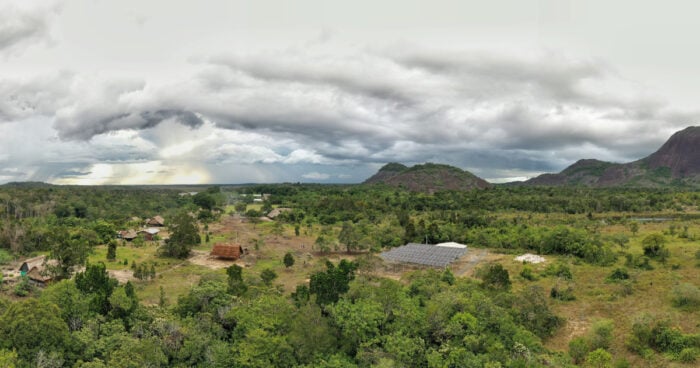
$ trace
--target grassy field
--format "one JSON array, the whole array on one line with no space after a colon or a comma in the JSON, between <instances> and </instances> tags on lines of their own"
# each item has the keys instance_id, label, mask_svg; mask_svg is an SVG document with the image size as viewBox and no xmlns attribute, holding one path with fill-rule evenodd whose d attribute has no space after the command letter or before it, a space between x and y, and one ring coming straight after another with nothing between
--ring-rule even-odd
<instances>
[{"instance_id":1,"label":"grassy field","mask_svg":"<svg viewBox=\"0 0 700 368\"><path fill-rule=\"evenodd\" d=\"M604 267L587 264L570 257L547 256L547 263L528 266L540 277L535 281L528 281L518 275L526 265L512 260L503 262L510 274L514 290L521 290L531 285L539 285L548 293L554 285L573 288L576 299L568 302L550 299L550 304L557 315L566 319L566 324L551 338L545 342L548 348L560 351L567 351L569 342L572 338L586 334L594 320L604 318L614 321L614 337L610 351L617 357L625 357L633 367L688 367L682 364L670 362L659 355L646 360L630 352L625 345L635 319L646 312L658 319L668 319L672 325L687 333L699 332L700 310L681 310L672 306L671 295L674 286L684 282L696 284L700 278L700 269L694 255L700 248L700 242L667 235L670 256L665 265L652 260L653 270L642 270L625 267L625 258L620 256L616 264ZM640 224L639 232L634 236L628 228L620 225L602 227L600 231L605 234L624 233L629 236L630 242L624 251L633 254L643 254L642 239L650 234L668 232L670 222ZM568 265L573 275L573 280L569 281L541 275L547 265L552 263L563 263ZM630 275L630 283L626 287L624 283L606 282L606 278L617 268L626 268ZM679 228L686 224L693 234L700 235L700 227L697 222L674 222Z\"/></svg>"},{"instance_id":2,"label":"grassy field","mask_svg":"<svg viewBox=\"0 0 700 368\"><path fill-rule=\"evenodd\" d=\"M204 242L193 248L194 257L186 260L160 257L157 253L157 242L147 242L144 246L136 247L129 243L120 243L117 249L117 259L113 261L106 261L107 246L97 246L89 258L89 263L104 262L110 274L124 282L129 279L135 286L141 301L145 304L158 304L161 285L170 304L176 303L178 296L183 295L205 275L217 274L225 276L225 267L235 262L210 260L207 256L215 243L239 243L251 253L235 263L244 267L244 276L250 284L260 284L261 280L259 276L264 269L272 269L278 276L274 283L286 293L294 291L296 286L307 281L310 274L324 268L325 257L336 262L343 258L354 258L343 254L330 254L320 257L312 253L311 245L315 239L311 236L295 236L292 228L286 225L282 235L273 235L274 223L269 222L256 224L245 223L226 215L221 223L211 224L209 229L210 237L209 242ZM132 278L132 262L155 266L157 277L153 280L139 280ZM287 252L293 253L295 264L289 268L285 267L282 260ZM206 232L202 231L201 235L204 240Z\"/></svg>"}]
</instances>

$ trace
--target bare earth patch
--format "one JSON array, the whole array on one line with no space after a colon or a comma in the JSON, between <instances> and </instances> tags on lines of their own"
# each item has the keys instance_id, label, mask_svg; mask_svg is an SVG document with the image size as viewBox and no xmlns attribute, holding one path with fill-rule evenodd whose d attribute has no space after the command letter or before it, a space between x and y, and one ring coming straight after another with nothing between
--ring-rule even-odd
<instances>
[{"instance_id":1,"label":"bare earth patch","mask_svg":"<svg viewBox=\"0 0 700 368\"><path fill-rule=\"evenodd\" d=\"M235 261L219 259L210 255L208 251L203 251L193 250L192 254L188 260L191 264L202 266L212 269L220 269L229 267L234 264L237 264L243 268L244 264L241 260Z\"/></svg>"},{"instance_id":2,"label":"bare earth patch","mask_svg":"<svg viewBox=\"0 0 700 368\"><path fill-rule=\"evenodd\" d=\"M120 284L135 280L133 276L133 272L130 270L109 270L108 272L109 276L118 280Z\"/></svg>"}]
</instances>

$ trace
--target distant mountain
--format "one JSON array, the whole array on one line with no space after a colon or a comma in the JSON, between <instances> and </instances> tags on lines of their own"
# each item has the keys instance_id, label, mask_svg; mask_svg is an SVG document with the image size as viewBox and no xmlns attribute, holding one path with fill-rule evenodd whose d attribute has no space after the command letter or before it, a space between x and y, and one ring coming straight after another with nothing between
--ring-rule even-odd
<instances>
[{"instance_id":1,"label":"distant mountain","mask_svg":"<svg viewBox=\"0 0 700 368\"><path fill-rule=\"evenodd\" d=\"M556 174L543 174L537 177L530 179L525 183L532 185L549 186L572 185L594 185L599 179L602 174L609 168L616 164L592 159L583 159L578 161L561 172Z\"/></svg>"},{"instance_id":2,"label":"distant mountain","mask_svg":"<svg viewBox=\"0 0 700 368\"><path fill-rule=\"evenodd\" d=\"M32 188L41 187L51 187L55 185L47 183L41 182L28 181L26 182L10 182L3 184L2 185L2 186L9 187Z\"/></svg>"},{"instance_id":3,"label":"distant mountain","mask_svg":"<svg viewBox=\"0 0 700 368\"><path fill-rule=\"evenodd\" d=\"M368 184L387 182L386 181L398 175L404 171L408 169L408 167L402 164L398 163L388 163L381 168L378 172L364 182Z\"/></svg>"},{"instance_id":4,"label":"distant mountain","mask_svg":"<svg viewBox=\"0 0 700 368\"><path fill-rule=\"evenodd\" d=\"M442 190L468 190L486 188L491 186L491 184L467 171L448 165L429 163L410 167L397 163L389 163L383 167L374 175L365 181L364 184L377 184L382 183L393 186L402 187L414 191L431 193Z\"/></svg>"},{"instance_id":5,"label":"distant mountain","mask_svg":"<svg viewBox=\"0 0 700 368\"><path fill-rule=\"evenodd\" d=\"M619 186L645 187L681 186L700 187L700 127L689 127L672 135L669 139L659 150L645 158L633 162L621 164L610 163L592 159L580 160L557 174L544 174L521 183L520 185L549 186L575 185L604 187Z\"/></svg>"}]
</instances>

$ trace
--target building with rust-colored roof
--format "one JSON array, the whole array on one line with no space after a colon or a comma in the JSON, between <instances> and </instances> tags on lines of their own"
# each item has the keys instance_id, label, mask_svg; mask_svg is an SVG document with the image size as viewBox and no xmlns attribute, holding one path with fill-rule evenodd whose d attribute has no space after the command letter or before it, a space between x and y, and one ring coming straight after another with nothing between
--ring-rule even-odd
<instances>
[{"instance_id":1,"label":"building with rust-colored roof","mask_svg":"<svg viewBox=\"0 0 700 368\"><path fill-rule=\"evenodd\" d=\"M243 253L243 250L241 246L237 244L215 244L210 254L210 255L218 258L235 260L240 258Z\"/></svg>"}]
</instances>

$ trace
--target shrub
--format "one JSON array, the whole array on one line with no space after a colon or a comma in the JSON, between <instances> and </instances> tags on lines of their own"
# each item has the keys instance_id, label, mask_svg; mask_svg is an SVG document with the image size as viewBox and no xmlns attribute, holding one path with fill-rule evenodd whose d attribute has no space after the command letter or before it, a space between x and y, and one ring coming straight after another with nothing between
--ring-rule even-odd
<instances>
[{"instance_id":1,"label":"shrub","mask_svg":"<svg viewBox=\"0 0 700 368\"><path fill-rule=\"evenodd\" d=\"M633 289L632 283L628 280L624 280L619 282L619 287L617 293L618 296L626 297L627 296L632 295L634 290Z\"/></svg>"},{"instance_id":2,"label":"shrub","mask_svg":"<svg viewBox=\"0 0 700 368\"><path fill-rule=\"evenodd\" d=\"M13 260L13 258L10 253L3 249L0 249L0 265L2 265L7 264Z\"/></svg>"},{"instance_id":3,"label":"shrub","mask_svg":"<svg viewBox=\"0 0 700 368\"><path fill-rule=\"evenodd\" d=\"M654 318L648 314L645 314L635 317L632 327L632 332L629 338L626 342L626 346L630 351L634 352L643 357L646 357L653 353L650 348L653 337L652 332L652 325Z\"/></svg>"},{"instance_id":4,"label":"shrub","mask_svg":"<svg viewBox=\"0 0 700 368\"><path fill-rule=\"evenodd\" d=\"M668 256L668 251L665 246L666 238L662 235L657 233L655 234L651 234L647 236L642 240L644 255L653 258Z\"/></svg>"},{"instance_id":5,"label":"shrub","mask_svg":"<svg viewBox=\"0 0 700 368\"><path fill-rule=\"evenodd\" d=\"M563 301L572 301L576 299L574 295L573 294L573 288L569 286L565 289L561 289L557 286L555 286L551 289L550 293L550 297L554 299L557 299Z\"/></svg>"},{"instance_id":6,"label":"shrub","mask_svg":"<svg viewBox=\"0 0 700 368\"><path fill-rule=\"evenodd\" d=\"M626 259L625 266L628 267L646 270L653 270L654 268L650 263L650 258L646 256L640 255L633 255L629 253L625 255Z\"/></svg>"},{"instance_id":7,"label":"shrub","mask_svg":"<svg viewBox=\"0 0 700 368\"><path fill-rule=\"evenodd\" d=\"M692 363L696 362L698 354L698 350L695 348L684 348L678 355L678 360L683 363Z\"/></svg>"},{"instance_id":8,"label":"shrub","mask_svg":"<svg viewBox=\"0 0 700 368\"><path fill-rule=\"evenodd\" d=\"M573 360L574 364L579 364L583 362L586 356L590 350L588 342L586 338L582 337L576 337L569 342L569 354Z\"/></svg>"},{"instance_id":9,"label":"shrub","mask_svg":"<svg viewBox=\"0 0 700 368\"><path fill-rule=\"evenodd\" d=\"M599 368L612 368L612 355L604 349L599 348L589 353L586 358L586 367Z\"/></svg>"},{"instance_id":10,"label":"shrub","mask_svg":"<svg viewBox=\"0 0 700 368\"><path fill-rule=\"evenodd\" d=\"M688 308L692 308L700 306L700 290L695 285L688 283L682 283L675 286L672 290L672 302L675 307Z\"/></svg>"},{"instance_id":11,"label":"shrub","mask_svg":"<svg viewBox=\"0 0 700 368\"><path fill-rule=\"evenodd\" d=\"M273 280L277 278L277 274L271 269L270 268L266 268L261 272L260 276L265 285L269 286L271 285Z\"/></svg>"},{"instance_id":12,"label":"shrub","mask_svg":"<svg viewBox=\"0 0 700 368\"><path fill-rule=\"evenodd\" d=\"M606 279L606 281L611 282L615 282L623 280L627 280L630 278L629 274L626 269L622 268L616 268Z\"/></svg>"},{"instance_id":13,"label":"shrub","mask_svg":"<svg viewBox=\"0 0 700 368\"><path fill-rule=\"evenodd\" d=\"M493 263L485 266L482 272L482 276L483 286L490 289L494 289L507 290L510 288L511 284L509 277L508 271L504 269L500 263Z\"/></svg>"},{"instance_id":14,"label":"shrub","mask_svg":"<svg viewBox=\"0 0 700 368\"><path fill-rule=\"evenodd\" d=\"M555 277L559 277L568 280L572 280L573 276L571 272L569 267L565 264L551 264L546 267L544 273L545 275Z\"/></svg>"},{"instance_id":15,"label":"shrub","mask_svg":"<svg viewBox=\"0 0 700 368\"><path fill-rule=\"evenodd\" d=\"M22 276L19 282L15 287L14 291L15 295L22 297L27 296L29 293L33 288L29 281L29 278L26 276Z\"/></svg>"},{"instance_id":16,"label":"shrub","mask_svg":"<svg viewBox=\"0 0 700 368\"><path fill-rule=\"evenodd\" d=\"M604 349L608 349L612 340L613 333L614 327L613 321L609 319L601 319L593 322L591 330L590 339L590 345L593 350L601 348Z\"/></svg>"},{"instance_id":17,"label":"shrub","mask_svg":"<svg viewBox=\"0 0 700 368\"><path fill-rule=\"evenodd\" d=\"M530 281L534 281L538 278L536 276L530 267L526 266L525 266L520 273L520 276L525 279Z\"/></svg>"}]
</instances>

